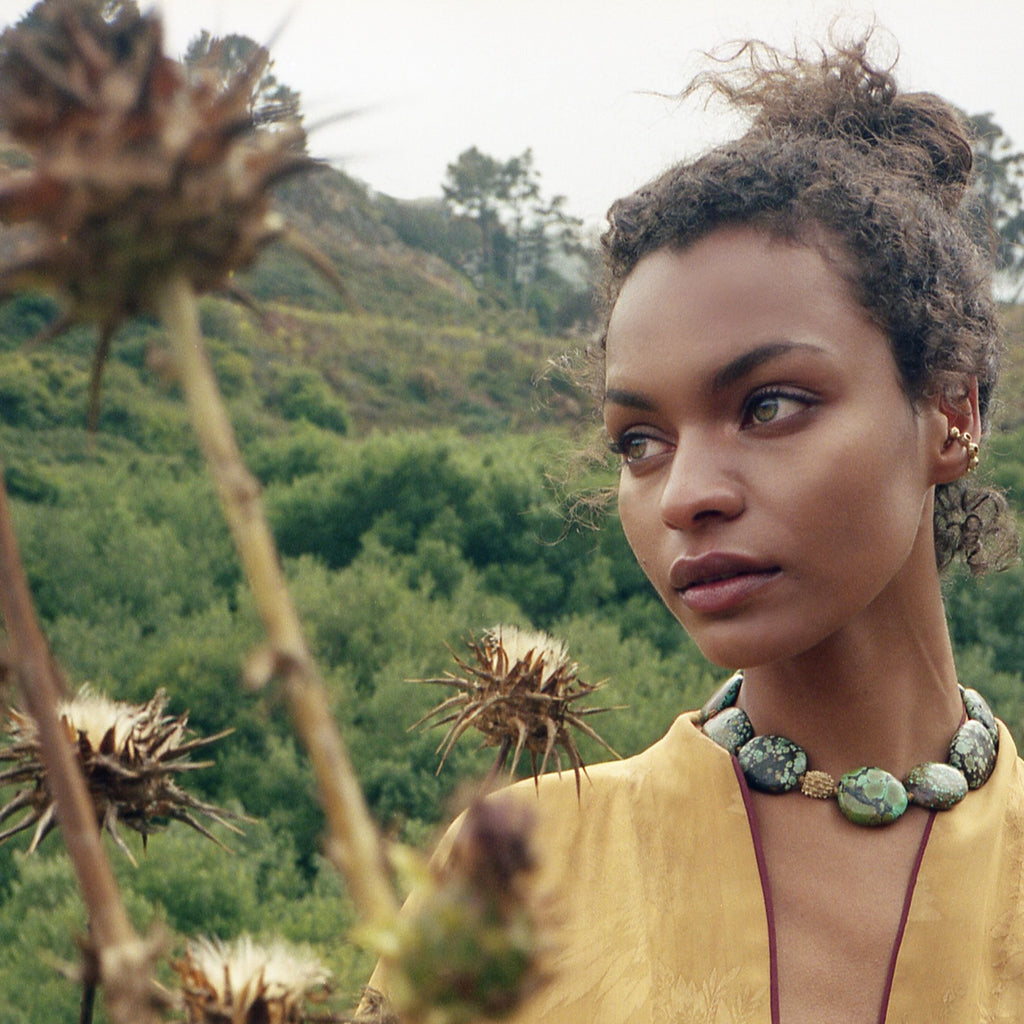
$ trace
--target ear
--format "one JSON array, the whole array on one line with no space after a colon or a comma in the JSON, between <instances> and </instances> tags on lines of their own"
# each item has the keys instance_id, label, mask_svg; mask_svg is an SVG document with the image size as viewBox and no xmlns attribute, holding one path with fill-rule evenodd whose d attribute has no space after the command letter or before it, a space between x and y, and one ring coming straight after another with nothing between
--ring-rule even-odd
<instances>
[{"instance_id":1,"label":"ear","mask_svg":"<svg viewBox=\"0 0 1024 1024\"><path fill-rule=\"evenodd\" d=\"M933 443L938 442L937 450L933 451L933 482L937 484L954 482L968 471L972 459L969 444L979 444L981 433L981 422L978 404L978 388L976 378L972 377L962 398L957 401L946 395L938 398L933 407L933 420L936 430ZM944 437L937 436L944 430Z\"/></svg>"}]
</instances>

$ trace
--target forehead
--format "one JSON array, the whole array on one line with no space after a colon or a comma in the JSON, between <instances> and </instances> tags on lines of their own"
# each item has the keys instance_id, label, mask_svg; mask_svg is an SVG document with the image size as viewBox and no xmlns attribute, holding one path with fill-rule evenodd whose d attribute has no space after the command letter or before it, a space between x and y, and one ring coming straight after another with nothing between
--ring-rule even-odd
<instances>
[{"instance_id":1,"label":"forehead","mask_svg":"<svg viewBox=\"0 0 1024 1024\"><path fill-rule=\"evenodd\" d=\"M680 362L688 374L713 373L717 367L742 355L748 348L781 342L816 345L853 360L871 354L894 366L888 341L857 300L828 246L782 238L751 227L721 228L683 250L662 249L643 257L624 282L610 316L606 338L606 368L608 379L638 371L643 363L655 362L667 373L674 362Z\"/></svg>"}]
</instances>

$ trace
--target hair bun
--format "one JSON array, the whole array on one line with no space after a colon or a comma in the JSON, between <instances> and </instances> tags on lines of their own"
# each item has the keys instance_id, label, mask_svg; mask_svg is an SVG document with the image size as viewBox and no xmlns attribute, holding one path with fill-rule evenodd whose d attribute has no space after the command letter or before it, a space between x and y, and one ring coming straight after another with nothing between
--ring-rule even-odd
<instances>
[{"instance_id":1,"label":"hair bun","mask_svg":"<svg viewBox=\"0 0 1024 1024\"><path fill-rule=\"evenodd\" d=\"M812 59L801 55L789 56L760 42L747 43L725 61L733 67L701 74L685 92L708 88L724 96L732 105L749 113L753 121L751 131L839 140L873 156L890 171L912 177L924 191L934 194L947 209L954 209L962 199L970 181L973 162L970 131L961 114L950 104L932 93L901 93L892 72L895 62L884 68L875 66L868 56L870 33L854 43L839 46Z\"/></svg>"},{"instance_id":2,"label":"hair bun","mask_svg":"<svg viewBox=\"0 0 1024 1024\"><path fill-rule=\"evenodd\" d=\"M918 172L926 187L929 180L945 195L944 204L951 209L959 204L970 182L973 163L973 152L970 140L970 131L959 112L940 98L930 93L913 93L897 97L893 104L894 138L906 143L906 156L911 157L914 148L923 155ZM913 173L915 168L907 168Z\"/></svg>"}]
</instances>

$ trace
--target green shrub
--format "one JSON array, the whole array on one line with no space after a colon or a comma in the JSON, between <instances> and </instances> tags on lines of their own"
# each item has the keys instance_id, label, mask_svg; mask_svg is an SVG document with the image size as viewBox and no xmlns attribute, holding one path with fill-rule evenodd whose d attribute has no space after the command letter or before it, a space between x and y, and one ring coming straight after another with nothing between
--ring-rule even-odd
<instances>
[{"instance_id":1,"label":"green shrub","mask_svg":"<svg viewBox=\"0 0 1024 1024\"><path fill-rule=\"evenodd\" d=\"M268 405L275 407L284 418L290 421L305 420L315 425L343 435L349 430L349 417L343 401L336 395L321 375L314 371L302 368L289 368L280 372L274 388L268 399Z\"/></svg>"}]
</instances>

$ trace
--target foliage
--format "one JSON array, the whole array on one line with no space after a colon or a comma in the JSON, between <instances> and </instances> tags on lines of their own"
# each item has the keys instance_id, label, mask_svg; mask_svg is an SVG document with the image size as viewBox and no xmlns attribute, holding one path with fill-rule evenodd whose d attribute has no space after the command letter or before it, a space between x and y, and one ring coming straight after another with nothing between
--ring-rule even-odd
<instances>
[{"instance_id":1,"label":"foliage","mask_svg":"<svg viewBox=\"0 0 1024 1024\"><path fill-rule=\"evenodd\" d=\"M393 229L402 242L414 248L437 254L448 260L454 266L462 266L479 243L479 230L470 217L452 217L449 207L440 198L411 203L398 200L382 195L378 200L385 223Z\"/></svg>"},{"instance_id":2,"label":"foliage","mask_svg":"<svg viewBox=\"0 0 1024 1024\"><path fill-rule=\"evenodd\" d=\"M25 554L54 651L75 684L89 679L114 696L137 700L165 685L174 714L189 710L191 724L203 734L231 725L237 731L212 751L217 764L194 775L192 785L205 798L238 806L259 819L244 840L225 837L239 852L234 859L173 829L153 839L136 872L113 851L132 910L141 924L159 913L176 935L201 929L226 936L264 927L313 941L346 982L362 980L368 966L340 945L351 914L317 855L322 820L307 767L295 747L272 693L249 695L238 686L239 667L259 634L210 491L194 461L135 447L125 460L120 438L101 432L66 465L55 461L39 434L7 426L22 474L48 482L46 500L14 498ZM515 596L519 579L557 631L564 611L545 591L568 594L581 610L594 595L610 595L612 582L583 589L586 548L603 548L599 533L558 542L565 525L542 470L565 440L559 435L469 441L449 432L352 440L296 420L255 449L283 533L311 494L325 496L298 531L288 568L294 594L325 672L369 798L379 819L407 837L425 838L445 814L460 779L478 774L490 759L469 749L457 749L438 777L435 734L406 730L433 703L437 692L407 681L443 673L469 633L500 621L530 622ZM0 959L0 985L20 975L32 982L10 1009L13 1020L70 1019L77 995L35 953L38 947L72 960L67 935L82 926L64 859L48 850L42 858L0 857L0 931L21 936ZM588 617L567 620L573 656L588 664L587 636L600 642L597 672L614 659L625 669L620 686L656 691L649 720L607 725L610 741L626 752L656 736L688 698L680 689L697 657L677 638L677 650L666 658L648 641L634 637L623 660L613 658L618 629L596 612ZM330 538L341 514L353 518L339 534L350 547L311 551L310 538ZM344 487L353 489L357 500L344 505ZM53 890L45 900L36 897L43 882Z\"/></svg>"},{"instance_id":3,"label":"foliage","mask_svg":"<svg viewBox=\"0 0 1024 1024\"><path fill-rule=\"evenodd\" d=\"M999 390L996 403L990 414L991 421L996 430L996 435L993 439L996 446L995 471L999 471L1003 463L1003 453L1011 447L1010 438L1004 438L1005 433L1015 431L1024 424L1024 305L1002 307L1002 321L1004 340Z\"/></svg>"},{"instance_id":4,"label":"foliage","mask_svg":"<svg viewBox=\"0 0 1024 1024\"><path fill-rule=\"evenodd\" d=\"M981 197L985 214L995 234L995 245L998 271L1008 296L1017 302L1024 288L1024 152L1018 151L989 112L970 116L970 121L975 134L976 189Z\"/></svg>"},{"instance_id":5,"label":"foliage","mask_svg":"<svg viewBox=\"0 0 1024 1024\"><path fill-rule=\"evenodd\" d=\"M391 430L439 420L465 432L528 431L578 418L582 402L579 388L562 380L534 384L565 343L513 323L503 314L475 314L476 324L452 322L445 307L428 323L393 316L323 312L276 304L267 314L264 329L249 315L222 299L210 298L201 305L210 352L241 436L259 444L285 430L283 421L304 419L330 432L364 431L375 424ZM85 424L93 336L83 329L42 347L26 347L44 313L36 296L26 296L0 308L0 425L37 431L79 429ZM162 331L142 320L119 331L108 359L98 425L100 432L170 456L195 452L186 413L165 370Z\"/></svg>"},{"instance_id":6,"label":"foliage","mask_svg":"<svg viewBox=\"0 0 1024 1024\"><path fill-rule=\"evenodd\" d=\"M137 848L138 869L119 861L118 881L135 922L143 927L159 919L169 932L171 954L181 956L186 938L198 935L233 936L246 932L258 937L280 937L293 942L312 943L337 980L338 989L354 1003L371 967L371 957L354 949L346 938L355 916L331 865L318 860L309 879L297 871L287 835L257 824L241 842L232 837L236 852L230 855L184 830L173 830L152 840L145 855ZM62 851L44 855L15 854L6 871L7 891L0 908L0 992L4 992L4 1024L36 1024L40 1021L78 1020L79 987L57 974L57 964L76 962L75 937L84 935L85 922L70 864ZM106 1019L100 1010L96 1024Z\"/></svg>"},{"instance_id":7,"label":"foliage","mask_svg":"<svg viewBox=\"0 0 1024 1024\"><path fill-rule=\"evenodd\" d=\"M586 324L592 318L580 230L583 222L568 212L566 196L544 197L531 148L502 161L473 147L462 152L448 167L442 187L444 208L431 204L406 205L389 199L381 206L385 219L405 241L428 248L468 274L478 287L512 306L532 310L543 329L576 327L575 316ZM575 259L575 272L567 270Z\"/></svg>"},{"instance_id":8,"label":"foliage","mask_svg":"<svg viewBox=\"0 0 1024 1024\"><path fill-rule=\"evenodd\" d=\"M184 58L186 65L206 71L215 70L219 80L219 86L222 90L240 74L258 72L258 81L251 94L249 112L253 124L262 127L280 125L301 124L300 94L277 79L267 50L248 37L232 33L224 37L214 37L205 29L189 43Z\"/></svg>"},{"instance_id":9,"label":"foliage","mask_svg":"<svg viewBox=\"0 0 1024 1024\"><path fill-rule=\"evenodd\" d=\"M281 372L268 396L270 402L275 402L286 420L304 420L316 426L342 434L348 431L349 418L344 404L334 393L322 376L314 371L303 368L288 368Z\"/></svg>"},{"instance_id":10,"label":"foliage","mask_svg":"<svg viewBox=\"0 0 1024 1024\"><path fill-rule=\"evenodd\" d=\"M450 812L461 781L482 774L492 757L460 744L437 775L439 732L407 729L437 701L437 690L410 681L444 674L471 634L505 621L563 636L587 681L608 680L592 703L628 709L598 718L601 735L626 756L656 740L680 710L697 705L718 681L641 576L611 511L591 530L570 526L559 480L582 443L574 432L585 398L565 379L541 402L534 381L567 342L539 331L565 315L573 290L547 274L539 237L530 238L533 205L546 233L559 228L557 201L544 201L529 151L510 162L477 160L489 193L480 197L495 259L480 290L457 271L481 240L480 205L408 205L373 196L338 171L281 190L285 203L338 261L356 301L343 303L299 264L277 252L244 281L266 304L263 322L220 299L203 301L203 328L249 462L261 482L295 596L375 815L396 835L424 841ZM233 936L246 929L310 942L353 993L369 966L344 940L353 915L336 876L319 857L322 820L308 767L293 741L273 689L251 694L238 685L240 667L261 636L210 486L201 470L173 382L162 374L160 329L135 320L114 338L99 428L84 430L92 338L82 330L41 348L24 347L56 313L48 298L24 296L0 308L0 449L29 574L56 657L74 684L88 680L114 697L145 700L161 685L198 731L236 730L211 751L216 763L193 776L196 792L256 817L231 857L177 828L154 838L137 871L112 851L136 924L163 919L178 946L186 930ZM22 844L0 848L0 992L11 1024L76 1019L77 994L38 951L71 961L83 922L67 861L56 848L25 858ZM980 583L956 576L948 582L948 612L963 682L977 686L1024 741L1024 572L1019 568ZM982 464L1019 510L1024 504L1024 320L1009 310L1008 390ZM588 764L607 755L584 739L580 751Z\"/></svg>"}]
</instances>

